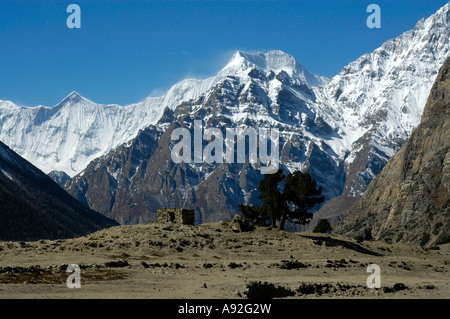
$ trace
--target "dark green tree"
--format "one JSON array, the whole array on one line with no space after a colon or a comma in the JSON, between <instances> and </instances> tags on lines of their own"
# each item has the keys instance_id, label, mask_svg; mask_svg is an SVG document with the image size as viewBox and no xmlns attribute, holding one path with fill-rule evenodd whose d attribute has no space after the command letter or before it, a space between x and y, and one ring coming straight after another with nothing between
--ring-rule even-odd
<instances>
[{"instance_id":1,"label":"dark green tree","mask_svg":"<svg viewBox=\"0 0 450 319\"><path fill-rule=\"evenodd\" d=\"M290 222L303 225L309 223L313 216L313 214L309 212L315 205L320 204L324 201L324 197L322 195L322 188L317 186L316 181L312 178L310 174L299 171L295 171L287 175L286 178L284 187L283 198L285 202L285 208L281 213L279 229L284 229L285 220L289 220Z\"/></svg>"},{"instance_id":2,"label":"dark green tree","mask_svg":"<svg viewBox=\"0 0 450 319\"><path fill-rule=\"evenodd\" d=\"M247 205L239 204L239 209L244 217L245 217L250 220L253 225L262 226L266 226L270 225L270 219L269 217L261 207L258 207L254 205Z\"/></svg>"},{"instance_id":3,"label":"dark green tree","mask_svg":"<svg viewBox=\"0 0 450 319\"><path fill-rule=\"evenodd\" d=\"M279 183L282 182L285 177L281 169L273 174L266 174L260 183L258 189L260 193L259 197L262 201L262 205L260 213L264 216L268 216L271 222L272 227L276 227L276 222L280 217L285 205L282 194L279 188Z\"/></svg>"},{"instance_id":4,"label":"dark green tree","mask_svg":"<svg viewBox=\"0 0 450 319\"><path fill-rule=\"evenodd\" d=\"M302 224L309 223L312 218L312 213L308 212L317 204L323 203L324 199L321 195L322 191L321 187L317 188L316 182L309 174L298 171L284 175L280 168L275 174L266 174L261 181L258 189L260 193L259 197L262 202L262 206L258 207L251 205L239 205L239 208L243 215L249 218L256 224L263 225L269 221L272 227L276 227L277 221L279 221L279 228L284 229L286 219L293 223ZM284 189L281 191L282 184L284 180Z\"/></svg>"}]
</instances>

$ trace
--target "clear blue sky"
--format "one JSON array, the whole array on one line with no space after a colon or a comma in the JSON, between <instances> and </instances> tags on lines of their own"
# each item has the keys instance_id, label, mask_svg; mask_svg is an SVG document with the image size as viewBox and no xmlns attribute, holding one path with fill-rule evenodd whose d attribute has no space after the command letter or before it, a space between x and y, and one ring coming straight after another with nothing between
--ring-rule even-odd
<instances>
[{"instance_id":1,"label":"clear blue sky","mask_svg":"<svg viewBox=\"0 0 450 319\"><path fill-rule=\"evenodd\" d=\"M106 0L100 1L0 0L0 99L13 101L21 105L54 105L73 90L96 102L126 104L140 101L150 94L157 95L185 77L205 78L214 74L223 67L235 50L254 51L282 50L292 55L311 72L329 77L338 73L342 67L365 53L373 51L384 42L412 28L421 18L429 16L446 4L448 0L331 0L267 1L126 1ZM66 27L67 5L77 3L81 9L81 29L70 29ZM366 8L371 2L381 6L381 29L368 29Z\"/></svg>"}]
</instances>

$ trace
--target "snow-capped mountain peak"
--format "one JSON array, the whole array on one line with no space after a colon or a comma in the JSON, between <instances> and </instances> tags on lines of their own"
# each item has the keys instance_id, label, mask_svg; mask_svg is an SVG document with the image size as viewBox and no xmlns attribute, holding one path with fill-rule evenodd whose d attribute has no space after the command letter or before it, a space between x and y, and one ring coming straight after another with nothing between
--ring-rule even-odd
<instances>
[{"instance_id":1,"label":"snow-capped mountain peak","mask_svg":"<svg viewBox=\"0 0 450 319\"><path fill-rule=\"evenodd\" d=\"M374 123L378 123L377 128L381 135L394 137L398 134L398 138L406 140L413 128L418 125L430 89L440 67L450 53L450 18L450 3L440 9L433 15L418 22L414 28L402 34L398 37L387 41L371 53L363 55L343 68L341 72L331 79L325 90L325 96L318 96L327 104L329 109L342 116L346 126L343 130L347 130L349 135L363 127L363 132L372 127ZM352 134L359 139L362 134Z\"/></svg>"},{"instance_id":2,"label":"snow-capped mountain peak","mask_svg":"<svg viewBox=\"0 0 450 319\"><path fill-rule=\"evenodd\" d=\"M77 92L75 91L73 91L64 98L56 105L54 106L56 107L68 104L73 105L75 105L83 102L86 103L90 103L95 104L95 103L82 96Z\"/></svg>"},{"instance_id":3,"label":"snow-capped mountain peak","mask_svg":"<svg viewBox=\"0 0 450 319\"><path fill-rule=\"evenodd\" d=\"M304 83L311 87L323 85L328 82L328 78L317 76L311 73L292 56L280 50L274 50L266 53L260 52L250 53L237 50L225 67L218 74L242 74L250 68L258 68L265 73L274 72L276 75L283 71L295 78L299 78Z\"/></svg>"}]
</instances>

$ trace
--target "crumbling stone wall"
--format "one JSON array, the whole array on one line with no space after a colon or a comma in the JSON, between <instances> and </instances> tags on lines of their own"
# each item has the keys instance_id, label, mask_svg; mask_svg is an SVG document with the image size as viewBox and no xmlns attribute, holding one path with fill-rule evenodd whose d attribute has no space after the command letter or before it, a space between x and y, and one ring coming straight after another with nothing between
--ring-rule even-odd
<instances>
[{"instance_id":1,"label":"crumbling stone wall","mask_svg":"<svg viewBox=\"0 0 450 319\"><path fill-rule=\"evenodd\" d=\"M158 222L163 223L175 223L187 225L194 225L195 221L195 214L193 209L185 209L167 208L157 209L157 218Z\"/></svg>"}]
</instances>

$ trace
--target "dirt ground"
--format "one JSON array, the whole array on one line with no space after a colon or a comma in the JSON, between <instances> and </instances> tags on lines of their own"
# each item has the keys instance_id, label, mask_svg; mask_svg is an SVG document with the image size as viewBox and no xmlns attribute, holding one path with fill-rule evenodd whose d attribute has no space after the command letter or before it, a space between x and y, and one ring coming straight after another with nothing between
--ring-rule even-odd
<instances>
[{"instance_id":1,"label":"dirt ground","mask_svg":"<svg viewBox=\"0 0 450 319\"><path fill-rule=\"evenodd\" d=\"M186 298L191 299L233 299L250 297L251 287L273 285L288 293L269 297L298 298L450 298L450 244L441 245L439 250L425 250L419 247L370 241L358 243L353 239L340 236L323 234L286 232L267 228L260 228L247 232L234 232L229 221L195 226L151 223L138 225L114 227L79 238L64 240L44 240L32 242L0 242L0 299L42 298L125 299L131 298L172 299ZM380 266L381 288L367 288L367 279L370 274L366 269L371 263ZM68 264L77 264L80 268L81 288L68 288L67 279L72 273L66 272Z\"/></svg>"}]
</instances>

